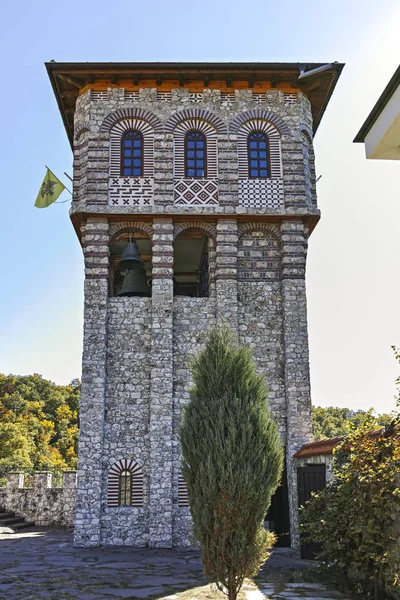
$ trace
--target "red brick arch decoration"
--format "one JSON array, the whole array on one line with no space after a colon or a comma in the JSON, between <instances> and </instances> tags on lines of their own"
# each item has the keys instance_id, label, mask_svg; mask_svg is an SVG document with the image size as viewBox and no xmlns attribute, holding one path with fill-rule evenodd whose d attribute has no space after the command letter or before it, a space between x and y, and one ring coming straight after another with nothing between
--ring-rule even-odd
<instances>
[{"instance_id":1,"label":"red brick arch decoration","mask_svg":"<svg viewBox=\"0 0 400 600\"><path fill-rule=\"evenodd\" d=\"M147 235L151 240L153 236L153 231L152 226L146 223L142 222L124 222L116 224L110 226L110 241L113 241L118 235L131 232L138 231Z\"/></svg>"},{"instance_id":2,"label":"red brick arch decoration","mask_svg":"<svg viewBox=\"0 0 400 600\"><path fill-rule=\"evenodd\" d=\"M253 109L239 114L231 121L230 126L230 133L238 133L239 129L244 123L248 121L259 120L267 121L273 124L279 131L280 135L290 136L290 131L288 126L282 119L272 112L261 109Z\"/></svg>"},{"instance_id":3,"label":"red brick arch decoration","mask_svg":"<svg viewBox=\"0 0 400 600\"><path fill-rule=\"evenodd\" d=\"M209 237L215 242L216 238L216 229L213 225L206 223L201 223L194 221L190 221L192 222L187 222L175 225L174 230L174 240L176 240L178 236L185 232L198 231L203 233Z\"/></svg>"},{"instance_id":4,"label":"red brick arch decoration","mask_svg":"<svg viewBox=\"0 0 400 600\"><path fill-rule=\"evenodd\" d=\"M177 126L184 121L195 119L205 121L213 126L218 134L227 135L227 128L223 120L215 113L209 110L201 108L192 108L179 111L173 114L167 121L164 126L164 132L172 133Z\"/></svg>"},{"instance_id":5,"label":"red brick arch decoration","mask_svg":"<svg viewBox=\"0 0 400 600\"><path fill-rule=\"evenodd\" d=\"M154 129L154 131L158 133L162 131L162 124L158 117L149 111L139 108L121 108L109 114L104 120L100 128L100 135L109 135L111 130L119 121L127 119L138 119L148 122Z\"/></svg>"}]
</instances>

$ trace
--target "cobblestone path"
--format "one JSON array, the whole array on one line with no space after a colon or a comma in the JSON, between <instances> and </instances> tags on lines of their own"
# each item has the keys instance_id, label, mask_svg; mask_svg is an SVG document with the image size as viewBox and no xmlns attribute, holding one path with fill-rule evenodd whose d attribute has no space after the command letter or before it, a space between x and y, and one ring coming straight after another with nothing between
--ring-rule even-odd
<instances>
[{"instance_id":1,"label":"cobblestone path","mask_svg":"<svg viewBox=\"0 0 400 600\"><path fill-rule=\"evenodd\" d=\"M166 549L136 549L125 547L107 547L88 549L72 547L72 532L36 528L28 532L0 535L0 599L15 600L109 600L145 598L149 600L214 600L227 598L208 586L203 574L198 551L191 549L170 550ZM336 592L327 591L321 584L270 582L263 580L263 569L255 582L245 581L240 600L344 600L343 596ZM290 551L276 550L267 564L279 570L290 564L293 569L304 566L304 561L299 561Z\"/></svg>"}]
</instances>

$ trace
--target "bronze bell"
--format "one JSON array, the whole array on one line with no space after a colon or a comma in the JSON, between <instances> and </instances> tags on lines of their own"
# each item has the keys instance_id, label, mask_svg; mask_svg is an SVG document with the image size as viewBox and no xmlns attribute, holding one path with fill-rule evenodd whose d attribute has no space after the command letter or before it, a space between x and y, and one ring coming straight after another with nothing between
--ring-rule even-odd
<instances>
[{"instance_id":1,"label":"bronze bell","mask_svg":"<svg viewBox=\"0 0 400 600\"><path fill-rule=\"evenodd\" d=\"M144 261L140 258L140 254L135 240L131 241L125 246L122 257L118 264L118 270L122 273L136 267L133 265L144 265Z\"/></svg>"},{"instance_id":2,"label":"bronze bell","mask_svg":"<svg viewBox=\"0 0 400 600\"><path fill-rule=\"evenodd\" d=\"M134 296L151 296L151 292L147 282L146 273L144 265L144 261L140 258L139 250L135 241L128 243L124 250L123 255L118 264L118 270L122 273L126 272L123 286L118 296L125 296L129 297Z\"/></svg>"},{"instance_id":3,"label":"bronze bell","mask_svg":"<svg viewBox=\"0 0 400 600\"><path fill-rule=\"evenodd\" d=\"M144 267L138 269L136 268L128 270L126 274L123 286L118 296L125 296L129 297L134 296L151 296L151 292L149 287L147 283L146 274Z\"/></svg>"}]
</instances>

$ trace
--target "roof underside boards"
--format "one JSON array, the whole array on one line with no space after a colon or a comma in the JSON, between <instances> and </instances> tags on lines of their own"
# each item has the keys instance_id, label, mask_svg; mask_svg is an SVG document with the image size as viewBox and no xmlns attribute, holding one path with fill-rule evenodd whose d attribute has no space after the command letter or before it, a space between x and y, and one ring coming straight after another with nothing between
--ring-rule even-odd
<instances>
[{"instance_id":1,"label":"roof underside boards","mask_svg":"<svg viewBox=\"0 0 400 600\"><path fill-rule=\"evenodd\" d=\"M323 67L326 63L59 63L52 61L45 64L71 145L73 140L73 120L76 100L81 91L94 86L97 90L101 84L106 89L110 87L125 87L128 81L132 89L143 87L164 87L168 81L173 87L194 85L197 81L204 88L220 88L222 81L225 92L234 91L236 87L257 89L257 87L302 91L310 99L314 123L314 134L317 129L344 65L335 62L325 69L299 80L299 74Z\"/></svg>"},{"instance_id":2,"label":"roof underside boards","mask_svg":"<svg viewBox=\"0 0 400 600\"><path fill-rule=\"evenodd\" d=\"M400 64L379 98L359 131L353 141L356 143L364 143L365 138L394 93L400 84Z\"/></svg>"}]
</instances>

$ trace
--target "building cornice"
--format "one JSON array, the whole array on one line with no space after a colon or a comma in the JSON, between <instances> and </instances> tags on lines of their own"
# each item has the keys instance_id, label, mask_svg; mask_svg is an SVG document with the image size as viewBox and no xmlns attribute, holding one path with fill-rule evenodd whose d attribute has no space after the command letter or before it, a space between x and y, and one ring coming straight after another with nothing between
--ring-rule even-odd
<instances>
[{"instance_id":1,"label":"building cornice","mask_svg":"<svg viewBox=\"0 0 400 600\"><path fill-rule=\"evenodd\" d=\"M158 87L164 89L167 82L173 87L188 87L196 82L201 83L202 87L217 89L222 83L225 91L247 88L256 90L262 86L263 90L276 88L296 92L300 91L307 96L311 104L315 134L344 65L340 63L332 63L323 70L319 70L325 63L128 63L59 63L52 61L45 64L71 146L73 139L73 121L76 100L81 92L90 88L126 87L128 81L132 90L142 87ZM299 79L301 73L303 78Z\"/></svg>"}]
</instances>

